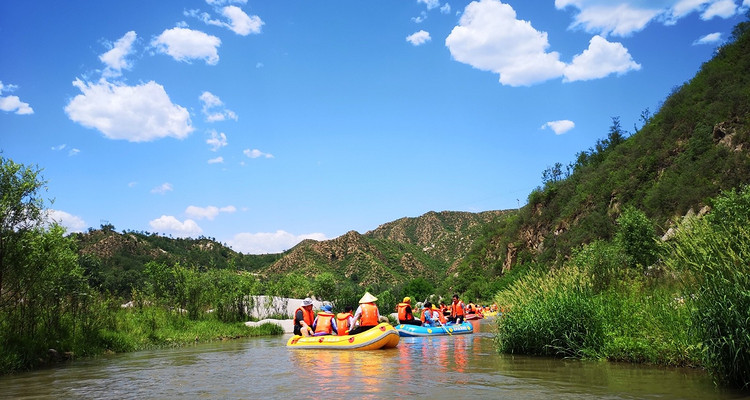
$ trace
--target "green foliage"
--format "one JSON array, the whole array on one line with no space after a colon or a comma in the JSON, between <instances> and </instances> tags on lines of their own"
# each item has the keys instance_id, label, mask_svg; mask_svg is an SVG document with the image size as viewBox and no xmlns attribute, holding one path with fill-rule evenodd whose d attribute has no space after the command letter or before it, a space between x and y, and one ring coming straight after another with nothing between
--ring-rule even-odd
<instances>
[{"instance_id":1,"label":"green foliage","mask_svg":"<svg viewBox=\"0 0 750 400\"><path fill-rule=\"evenodd\" d=\"M409 281L403 289L404 297L408 296L417 301L423 301L431 295L435 293L435 289L434 285L424 278L419 277Z\"/></svg>"},{"instance_id":2,"label":"green foliage","mask_svg":"<svg viewBox=\"0 0 750 400\"><path fill-rule=\"evenodd\" d=\"M705 348L705 364L718 380L742 388L750 388L750 309L750 229L747 224L750 219L750 187L746 187L739 192L733 190L725 193L714 201L712 212L702 219L689 221L680 227L676 240L671 245L672 253L666 262L669 266L686 271L692 279L689 283L696 308L693 320L695 329Z\"/></svg>"},{"instance_id":3,"label":"green foliage","mask_svg":"<svg viewBox=\"0 0 750 400\"><path fill-rule=\"evenodd\" d=\"M621 248L632 264L644 268L650 266L657 260L659 248L653 224L647 216L641 211L631 206L627 206L624 210L622 214L617 220L617 231L615 235L615 241Z\"/></svg>"}]
</instances>

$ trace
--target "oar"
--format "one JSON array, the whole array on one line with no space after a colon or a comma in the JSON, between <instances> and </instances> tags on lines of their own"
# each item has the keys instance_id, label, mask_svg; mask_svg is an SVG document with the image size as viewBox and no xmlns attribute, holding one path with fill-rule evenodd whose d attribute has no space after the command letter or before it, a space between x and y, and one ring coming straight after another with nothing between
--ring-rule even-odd
<instances>
[{"instance_id":1,"label":"oar","mask_svg":"<svg viewBox=\"0 0 750 400\"><path fill-rule=\"evenodd\" d=\"M452 336L452 335L449 330L445 327L446 326L442 324L440 325L446 333L450 336Z\"/></svg>"}]
</instances>

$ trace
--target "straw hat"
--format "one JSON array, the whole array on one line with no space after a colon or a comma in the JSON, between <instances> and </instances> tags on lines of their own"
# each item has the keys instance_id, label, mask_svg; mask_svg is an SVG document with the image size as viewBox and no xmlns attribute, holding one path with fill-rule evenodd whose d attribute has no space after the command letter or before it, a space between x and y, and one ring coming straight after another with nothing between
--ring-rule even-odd
<instances>
[{"instance_id":1,"label":"straw hat","mask_svg":"<svg viewBox=\"0 0 750 400\"><path fill-rule=\"evenodd\" d=\"M366 292L364 296L360 299L359 303L361 304L365 303L369 303L377 301L377 298L368 292Z\"/></svg>"}]
</instances>

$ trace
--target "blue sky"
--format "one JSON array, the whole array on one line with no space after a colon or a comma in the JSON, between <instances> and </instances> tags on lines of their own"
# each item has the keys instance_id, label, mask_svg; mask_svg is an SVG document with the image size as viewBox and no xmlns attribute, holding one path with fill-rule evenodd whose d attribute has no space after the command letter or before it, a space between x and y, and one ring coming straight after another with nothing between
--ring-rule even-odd
<instances>
[{"instance_id":1,"label":"blue sky","mask_svg":"<svg viewBox=\"0 0 750 400\"><path fill-rule=\"evenodd\" d=\"M496 1L385 0L376 2L275 0L95 1L43 1L0 2L0 148L5 158L42 168L49 187L50 217L75 232L111 222L117 230L149 231L176 237L212 237L246 253L272 253L287 250L304 238L331 239L352 230L364 233L392 220L443 210L475 212L519 207L541 182L541 171L557 162L566 164L607 134L612 117L619 116L623 127L632 132L645 108L655 113L672 88L686 82L729 36L734 25L745 19L750 0L537 0Z\"/></svg>"}]
</instances>

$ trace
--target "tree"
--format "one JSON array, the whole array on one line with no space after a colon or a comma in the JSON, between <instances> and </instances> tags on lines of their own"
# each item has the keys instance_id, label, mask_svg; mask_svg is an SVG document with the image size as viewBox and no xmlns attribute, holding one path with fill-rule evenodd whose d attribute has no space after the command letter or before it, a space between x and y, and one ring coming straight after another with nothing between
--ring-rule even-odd
<instances>
[{"instance_id":1,"label":"tree","mask_svg":"<svg viewBox=\"0 0 750 400\"><path fill-rule=\"evenodd\" d=\"M643 212L631 206L627 206L624 210L622 214L617 221L617 231L615 235L615 241L619 244L626 255L634 264L643 267L651 266L658 259L658 244L653 223Z\"/></svg>"}]
</instances>

